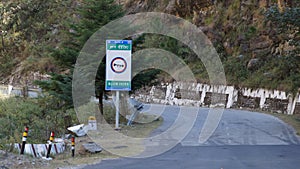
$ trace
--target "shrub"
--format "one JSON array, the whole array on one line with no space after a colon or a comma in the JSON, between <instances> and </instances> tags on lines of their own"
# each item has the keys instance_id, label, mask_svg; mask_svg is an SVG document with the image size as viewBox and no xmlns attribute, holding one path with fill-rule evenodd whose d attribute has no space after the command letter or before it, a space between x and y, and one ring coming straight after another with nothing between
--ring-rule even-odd
<instances>
[{"instance_id":1,"label":"shrub","mask_svg":"<svg viewBox=\"0 0 300 169\"><path fill-rule=\"evenodd\" d=\"M53 131L55 132L57 137L65 133L65 124L64 117L67 115L71 115L73 120L76 118L75 114L73 110L64 110L60 108L57 104L56 99L48 96L41 98L37 99L21 98L11 98L0 100L0 123L3 127L0 128L0 148L3 147L8 143L21 142L22 134L25 126L29 126L29 133L28 142L33 143L41 143L46 142L49 138L50 132Z\"/></svg>"}]
</instances>

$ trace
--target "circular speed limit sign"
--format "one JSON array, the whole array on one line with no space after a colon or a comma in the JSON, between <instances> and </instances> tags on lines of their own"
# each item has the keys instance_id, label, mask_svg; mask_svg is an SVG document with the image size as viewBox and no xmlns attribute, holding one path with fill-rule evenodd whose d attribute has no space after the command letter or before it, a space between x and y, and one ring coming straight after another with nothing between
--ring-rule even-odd
<instances>
[{"instance_id":1,"label":"circular speed limit sign","mask_svg":"<svg viewBox=\"0 0 300 169\"><path fill-rule=\"evenodd\" d=\"M127 66L127 64L124 58L120 57L118 57L114 58L111 62L111 68L113 72L118 73L122 73L126 70Z\"/></svg>"}]
</instances>

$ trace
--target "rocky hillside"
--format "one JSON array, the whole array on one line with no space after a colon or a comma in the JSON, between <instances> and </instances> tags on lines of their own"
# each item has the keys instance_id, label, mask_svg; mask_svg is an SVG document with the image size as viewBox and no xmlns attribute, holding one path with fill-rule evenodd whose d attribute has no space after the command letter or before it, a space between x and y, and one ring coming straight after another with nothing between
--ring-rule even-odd
<instances>
[{"instance_id":1,"label":"rocky hillside","mask_svg":"<svg viewBox=\"0 0 300 169\"><path fill-rule=\"evenodd\" d=\"M210 38L221 57L225 68L228 83L239 86L274 88L289 91L294 91L298 89L300 85L300 35L299 31L300 21L300 1L268 0L191 0L116 0L117 3L123 6L127 14L132 14L140 12L148 12L152 11L172 14L188 20L201 28L206 35ZM80 1L76 0L31 0L33 1L20 0L12 1L6 0L0 2L1 23L0 30L0 60L1 64L0 69L0 82L4 84L30 84L32 80L46 78L40 74L48 72L64 72L65 70L59 69L55 59L50 56L51 49L59 47L69 30L65 23L75 22L80 18L74 11L80 7ZM196 62L192 62L188 65L195 67L202 63ZM200 76L198 80L202 80Z\"/></svg>"},{"instance_id":2,"label":"rocky hillside","mask_svg":"<svg viewBox=\"0 0 300 169\"><path fill-rule=\"evenodd\" d=\"M299 21L300 16L299 3L295 1L269 0L230 0L226 1L190 0L172 0L168 1L152 0L128 0L124 5L129 14L150 11L169 13L186 19L201 28L205 34L209 37L222 58L225 68L227 76L227 80L230 84L252 87L256 87L275 88L285 90L292 90L300 86L299 77L300 79L300 59L299 48L300 44Z\"/></svg>"},{"instance_id":3,"label":"rocky hillside","mask_svg":"<svg viewBox=\"0 0 300 169\"><path fill-rule=\"evenodd\" d=\"M72 0L34 0L30 1L24 0L17 0L13 1L9 0L2 0L0 3L0 64L0 84L25 85L32 85L32 81L47 78L44 74L48 72L53 72L62 71L57 68L56 61L50 56L51 50L59 46L65 38L65 32L67 32L67 22L70 20L74 20L74 9L77 5L77 2Z\"/></svg>"}]
</instances>

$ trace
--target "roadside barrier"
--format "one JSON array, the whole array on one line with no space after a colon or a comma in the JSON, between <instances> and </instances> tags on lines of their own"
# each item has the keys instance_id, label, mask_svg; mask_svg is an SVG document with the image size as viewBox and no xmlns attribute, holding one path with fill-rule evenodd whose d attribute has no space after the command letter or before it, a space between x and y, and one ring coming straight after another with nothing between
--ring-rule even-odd
<instances>
[{"instance_id":1,"label":"roadside barrier","mask_svg":"<svg viewBox=\"0 0 300 169\"><path fill-rule=\"evenodd\" d=\"M76 156L75 155L75 136L73 135L71 139L71 143L72 147L71 146L72 153L72 157Z\"/></svg>"},{"instance_id":2,"label":"roadside barrier","mask_svg":"<svg viewBox=\"0 0 300 169\"><path fill-rule=\"evenodd\" d=\"M24 154L31 155L34 157L38 158L42 158L46 160L50 160L52 159L50 155L54 156L57 154L63 153L67 149L71 150L71 156L75 158L75 149L76 151L75 144L75 135L72 135L71 139L70 137L64 139L58 138L54 138L55 136L54 132L51 132L50 137L48 141L48 143L42 144L33 144L27 143L27 139L29 130L29 127L26 126L24 130L22 139L22 143L17 143L13 144L14 149L18 151L19 153L23 155ZM71 140L71 145L70 143Z\"/></svg>"},{"instance_id":3,"label":"roadside barrier","mask_svg":"<svg viewBox=\"0 0 300 169\"><path fill-rule=\"evenodd\" d=\"M24 152L24 151L27 139L28 133L29 128L27 127L25 127L25 129L23 133L22 142L21 151L20 149L20 154L22 154L23 156Z\"/></svg>"},{"instance_id":4,"label":"roadside barrier","mask_svg":"<svg viewBox=\"0 0 300 169\"><path fill-rule=\"evenodd\" d=\"M52 145L54 138L54 132L51 132L50 136L48 149L47 152L46 158L49 158L51 151Z\"/></svg>"},{"instance_id":5,"label":"roadside barrier","mask_svg":"<svg viewBox=\"0 0 300 169\"><path fill-rule=\"evenodd\" d=\"M48 150L48 148L47 144L28 144L28 142L25 146L24 150L24 154L32 155L34 157L40 158L45 156ZM64 152L66 148L65 143L54 143L52 144L53 148L51 150L50 154L55 155L55 154L59 154ZM17 143L14 146L15 149L19 151L21 150L21 144Z\"/></svg>"}]
</instances>

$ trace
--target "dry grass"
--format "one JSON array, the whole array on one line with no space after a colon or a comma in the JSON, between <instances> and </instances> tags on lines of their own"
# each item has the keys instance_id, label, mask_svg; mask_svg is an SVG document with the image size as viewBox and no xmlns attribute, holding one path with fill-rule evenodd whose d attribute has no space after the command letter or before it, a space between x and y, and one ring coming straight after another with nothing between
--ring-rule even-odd
<instances>
[{"instance_id":1,"label":"dry grass","mask_svg":"<svg viewBox=\"0 0 300 169\"><path fill-rule=\"evenodd\" d=\"M286 123L290 125L296 130L296 134L299 135L300 135L300 114L290 115L283 114L273 113L267 113L272 115L276 117L277 117Z\"/></svg>"},{"instance_id":2,"label":"dry grass","mask_svg":"<svg viewBox=\"0 0 300 169\"><path fill-rule=\"evenodd\" d=\"M71 168L80 168L86 165L91 164L100 163L104 159L108 159L119 158L118 154L124 156L133 156L143 152L144 148L143 139L137 139L132 142L126 142L127 136L131 138L144 138L150 135L151 132L162 124L163 119L159 119L149 123L141 124L143 123L135 124L132 126L122 126L122 129L116 133L121 133L123 137L119 139L114 139L113 138L114 142L112 142L110 137L115 137L109 132L97 133L98 137L93 137L92 139L88 137L82 137L76 138L76 151L74 159L71 156L71 152L67 151L63 154L56 156L54 160L50 162L48 166L44 167L45 169L62 168L68 169ZM104 147L110 151L103 150L102 152L95 154L91 154L84 151L81 146L84 143L90 142L93 141L99 143ZM152 116L148 116L150 117L146 117L147 121L151 118L155 118ZM110 139L104 139L105 136ZM89 133L90 136L93 133ZM101 138L101 141L97 140ZM106 127L111 127L110 125Z\"/></svg>"},{"instance_id":3,"label":"dry grass","mask_svg":"<svg viewBox=\"0 0 300 169\"><path fill-rule=\"evenodd\" d=\"M262 111L258 109L255 110L251 109L247 109L245 110L252 111L263 113L274 116L280 119L281 120L294 128L296 132L296 134L300 136L300 114L289 115L285 114L276 113L270 112Z\"/></svg>"}]
</instances>

